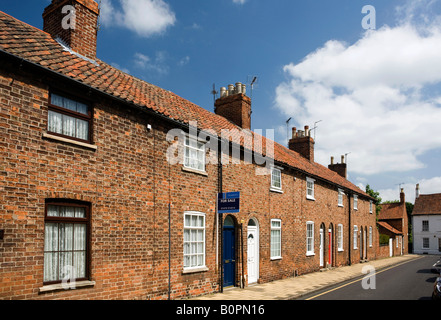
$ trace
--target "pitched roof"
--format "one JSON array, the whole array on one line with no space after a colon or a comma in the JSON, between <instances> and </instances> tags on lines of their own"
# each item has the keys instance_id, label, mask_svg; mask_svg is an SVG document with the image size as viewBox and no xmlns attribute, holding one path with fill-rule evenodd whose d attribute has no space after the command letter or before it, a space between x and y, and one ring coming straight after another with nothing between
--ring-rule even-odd
<instances>
[{"instance_id":1,"label":"pitched roof","mask_svg":"<svg viewBox=\"0 0 441 320\"><path fill-rule=\"evenodd\" d=\"M378 220L398 219L402 219L406 213L406 207L405 203L404 203L396 202L398 203L393 203L381 204L381 209L379 213Z\"/></svg>"},{"instance_id":2,"label":"pitched roof","mask_svg":"<svg viewBox=\"0 0 441 320\"><path fill-rule=\"evenodd\" d=\"M379 221L376 223L382 227L393 233L397 235L399 235L403 234L402 232L393 227L389 224L383 221Z\"/></svg>"},{"instance_id":3,"label":"pitched roof","mask_svg":"<svg viewBox=\"0 0 441 320\"><path fill-rule=\"evenodd\" d=\"M415 199L415 203L412 215L441 215L441 193L436 194L420 195L419 196L419 197Z\"/></svg>"},{"instance_id":4,"label":"pitched roof","mask_svg":"<svg viewBox=\"0 0 441 320\"><path fill-rule=\"evenodd\" d=\"M198 128L214 130L220 137L222 129L236 129L239 135L243 134L243 130L223 117L210 112L171 92L139 79L121 71L98 59L91 61L69 51L47 33L16 19L5 13L0 11L0 51L10 54L76 81L124 101L155 112L187 125L191 121L196 121ZM370 198L365 192L333 171L315 162L310 162L297 153L279 144L274 141L274 160L300 170L311 175ZM265 156L266 138L262 136L262 149ZM256 137L260 137L256 133L250 132ZM255 146L245 146L251 148Z\"/></svg>"}]
</instances>

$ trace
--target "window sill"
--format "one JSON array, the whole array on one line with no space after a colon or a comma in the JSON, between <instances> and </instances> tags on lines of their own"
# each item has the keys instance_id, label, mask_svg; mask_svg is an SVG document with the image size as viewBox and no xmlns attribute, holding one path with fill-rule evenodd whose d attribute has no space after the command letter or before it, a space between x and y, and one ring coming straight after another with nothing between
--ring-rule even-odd
<instances>
[{"instance_id":1,"label":"window sill","mask_svg":"<svg viewBox=\"0 0 441 320\"><path fill-rule=\"evenodd\" d=\"M283 194L283 190L273 187L272 188L271 186L270 191L278 193Z\"/></svg>"},{"instance_id":2,"label":"window sill","mask_svg":"<svg viewBox=\"0 0 441 320\"><path fill-rule=\"evenodd\" d=\"M39 288L39 293L43 293L55 291L60 290L79 289L79 288L90 287L94 286L96 283L95 281L91 281L85 280L87 281L82 281L67 283L60 283L49 285L43 285L45 286Z\"/></svg>"},{"instance_id":3,"label":"window sill","mask_svg":"<svg viewBox=\"0 0 441 320\"><path fill-rule=\"evenodd\" d=\"M209 270L209 268L205 266L204 267L192 268L187 269L183 269L182 274L188 274L200 272L205 272Z\"/></svg>"},{"instance_id":4,"label":"window sill","mask_svg":"<svg viewBox=\"0 0 441 320\"><path fill-rule=\"evenodd\" d=\"M313 197L308 197L307 195L306 199L309 200L314 201L317 200Z\"/></svg>"},{"instance_id":5,"label":"window sill","mask_svg":"<svg viewBox=\"0 0 441 320\"><path fill-rule=\"evenodd\" d=\"M341 204L338 204L338 207L343 207L341 208L345 207Z\"/></svg>"},{"instance_id":6,"label":"window sill","mask_svg":"<svg viewBox=\"0 0 441 320\"><path fill-rule=\"evenodd\" d=\"M306 255L307 257L311 256L315 256L315 253L313 252L307 252Z\"/></svg>"},{"instance_id":7,"label":"window sill","mask_svg":"<svg viewBox=\"0 0 441 320\"><path fill-rule=\"evenodd\" d=\"M205 171L200 170L186 167L184 166L182 166L182 171L189 172L205 176L208 176L208 173Z\"/></svg>"},{"instance_id":8,"label":"window sill","mask_svg":"<svg viewBox=\"0 0 441 320\"><path fill-rule=\"evenodd\" d=\"M79 146L87 148L93 150L97 150L97 146L95 145L90 144L74 140L69 139L67 138L61 137L47 133L43 133L42 137L48 139L56 140L57 141L64 142Z\"/></svg>"}]
</instances>

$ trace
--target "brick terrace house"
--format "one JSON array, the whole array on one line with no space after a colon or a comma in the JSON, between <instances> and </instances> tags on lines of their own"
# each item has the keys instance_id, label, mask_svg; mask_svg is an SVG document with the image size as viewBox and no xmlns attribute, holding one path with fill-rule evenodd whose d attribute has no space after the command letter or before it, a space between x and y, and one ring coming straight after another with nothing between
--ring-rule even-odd
<instances>
[{"instance_id":1,"label":"brick terrace house","mask_svg":"<svg viewBox=\"0 0 441 320\"><path fill-rule=\"evenodd\" d=\"M399 255L408 254L409 250L408 231L408 218L406 209L405 196L403 189L400 190L400 202L394 203L389 203L381 204L381 210L378 217L378 228L379 234L384 234L389 236L389 244L392 255L396 256Z\"/></svg>"},{"instance_id":2,"label":"brick terrace house","mask_svg":"<svg viewBox=\"0 0 441 320\"><path fill-rule=\"evenodd\" d=\"M421 254L439 254L441 251L441 193L435 194L419 194L419 184L416 188L417 192L414 208L412 214L413 226L413 233L414 253Z\"/></svg>"},{"instance_id":3,"label":"brick terrace house","mask_svg":"<svg viewBox=\"0 0 441 320\"><path fill-rule=\"evenodd\" d=\"M288 149L251 131L251 101L241 84L223 89L212 113L172 93L124 73L96 58L98 4L91 0L54 0L44 11L44 31L39 30L0 11L0 273L0 298L5 299L168 299L176 299L216 292L227 286L245 286L257 282L261 283L376 258L377 237L374 199L346 179L346 163L331 163L327 168L314 161L314 142L306 126L303 131L294 129ZM217 193L240 191L240 212L218 216L216 212ZM62 6L73 5L78 23L74 29L62 29ZM249 155L259 154L270 163L266 174L255 174L266 166ZM182 136L170 136L170 130L184 132ZM175 156L181 159L177 164L169 160ZM210 161L226 157L228 162ZM208 148L214 140L219 147ZM231 134L223 139L222 130ZM251 142L261 140L261 147Z\"/></svg>"}]
</instances>

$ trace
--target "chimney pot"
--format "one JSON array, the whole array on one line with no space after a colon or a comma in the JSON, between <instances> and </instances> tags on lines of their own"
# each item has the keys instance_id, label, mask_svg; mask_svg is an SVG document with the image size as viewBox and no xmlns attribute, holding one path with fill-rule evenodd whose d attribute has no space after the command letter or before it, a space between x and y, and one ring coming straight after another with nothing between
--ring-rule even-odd
<instances>
[{"instance_id":1,"label":"chimney pot","mask_svg":"<svg viewBox=\"0 0 441 320\"><path fill-rule=\"evenodd\" d=\"M331 165L335 164L334 163L334 158L335 157L331 156Z\"/></svg>"},{"instance_id":2,"label":"chimney pot","mask_svg":"<svg viewBox=\"0 0 441 320\"><path fill-rule=\"evenodd\" d=\"M237 82L235 87L233 84L229 84L227 89L221 86L220 93L221 91L220 98L215 101L215 113L225 118L239 126L244 129L251 130L251 99L245 95L245 85L239 82Z\"/></svg>"},{"instance_id":3,"label":"chimney pot","mask_svg":"<svg viewBox=\"0 0 441 320\"><path fill-rule=\"evenodd\" d=\"M344 164L345 162L345 156L343 155L341 155L341 163Z\"/></svg>"}]
</instances>

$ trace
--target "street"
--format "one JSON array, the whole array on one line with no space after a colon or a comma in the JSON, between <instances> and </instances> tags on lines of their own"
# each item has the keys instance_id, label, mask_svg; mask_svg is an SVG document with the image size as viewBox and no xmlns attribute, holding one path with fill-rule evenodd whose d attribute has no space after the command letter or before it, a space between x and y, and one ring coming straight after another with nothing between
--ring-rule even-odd
<instances>
[{"instance_id":1,"label":"street","mask_svg":"<svg viewBox=\"0 0 441 320\"><path fill-rule=\"evenodd\" d=\"M430 300L434 283L437 275L431 272L431 267L441 257L438 255L425 255L418 259L371 273L366 272L366 276L339 284L331 288L302 297L301 300ZM375 276L367 279L369 275ZM367 267L370 264L366 263Z\"/></svg>"}]
</instances>

